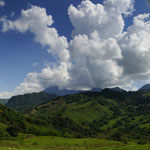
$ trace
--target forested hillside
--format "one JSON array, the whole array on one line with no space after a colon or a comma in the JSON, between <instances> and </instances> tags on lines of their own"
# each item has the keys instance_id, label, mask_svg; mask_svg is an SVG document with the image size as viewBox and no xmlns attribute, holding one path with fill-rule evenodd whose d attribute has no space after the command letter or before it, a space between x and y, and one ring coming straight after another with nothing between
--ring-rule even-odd
<instances>
[{"instance_id":1,"label":"forested hillside","mask_svg":"<svg viewBox=\"0 0 150 150\"><path fill-rule=\"evenodd\" d=\"M43 103L47 102L57 97L56 96L55 94L50 94L43 92L39 92L41 93L34 93L22 95L16 96L14 96L10 99L9 100L6 106L10 108L22 111L26 109L28 109L40 104Z\"/></svg>"},{"instance_id":2,"label":"forested hillside","mask_svg":"<svg viewBox=\"0 0 150 150\"><path fill-rule=\"evenodd\" d=\"M1 135L5 135L9 134L11 137L13 134L9 132L9 127L13 126L18 132L27 133L38 135L53 135L67 137L74 137L78 138L85 137L94 137L104 139L110 139L122 141L128 141L132 140L144 143L149 142L150 138L150 91L127 92L125 91L121 92L108 89L106 89L100 92L87 92L71 95L57 97L53 100L49 99L49 101L38 105L32 108L25 109L24 111L19 111L23 114L21 115L1 105L0 113L1 130ZM32 101L37 100L37 94L30 94L30 96L21 96L22 100L29 102L32 96ZM13 109L20 110L16 107L19 105L14 105ZM18 96L17 99L19 100L20 96ZM43 98L42 102L45 100Z\"/></svg>"},{"instance_id":3,"label":"forested hillside","mask_svg":"<svg viewBox=\"0 0 150 150\"><path fill-rule=\"evenodd\" d=\"M106 89L101 92L89 92L72 95L62 96L64 97L59 97L51 102L40 105L33 109L30 113L31 116L35 118L41 118L51 125L57 130L63 132L65 136L69 136L70 137L74 136L81 137L96 137L109 139L120 140L128 140L135 139L139 140L144 139L148 141L150 137L150 118L149 120L150 114L150 91L134 92L121 92L115 91L108 89Z\"/></svg>"}]
</instances>

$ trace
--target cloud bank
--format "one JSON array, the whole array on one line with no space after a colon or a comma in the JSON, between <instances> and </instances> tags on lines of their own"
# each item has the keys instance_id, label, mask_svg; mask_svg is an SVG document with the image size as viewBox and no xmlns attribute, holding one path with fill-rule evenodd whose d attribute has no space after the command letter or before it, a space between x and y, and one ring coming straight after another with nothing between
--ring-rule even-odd
<instances>
[{"instance_id":1,"label":"cloud bank","mask_svg":"<svg viewBox=\"0 0 150 150\"><path fill-rule=\"evenodd\" d=\"M104 4L94 4L89 0L83 0L80 5L76 7L72 5L68 8L68 14L74 29L72 33L72 40L68 42L65 36L60 36L55 28L51 27L54 22L52 16L47 14L45 8L34 6L26 10L22 10L20 17L16 20L10 20L5 17L1 18L3 32L7 32L10 30L14 30L24 34L29 31L35 35L34 40L47 48L48 53L50 53L55 57L57 57L55 64L46 67L41 70L41 72L32 72L27 75L23 83L17 86L13 92L8 92L0 93L0 98L15 95L41 91L47 87L56 85L60 88L76 89L89 89L94 87L98 87L102 88L106 85L110 87L115 86L120 86L126 88L133 88L133 84L138 81L145 80L149 81L150 77L150 46L148 41L150 41L150 14L141 14L135 17L134 16L133 24L125 32L124 29L125 24L124 17L132 14L134 7L134 0L104 0Z\"/></svg>"}]
</instances>

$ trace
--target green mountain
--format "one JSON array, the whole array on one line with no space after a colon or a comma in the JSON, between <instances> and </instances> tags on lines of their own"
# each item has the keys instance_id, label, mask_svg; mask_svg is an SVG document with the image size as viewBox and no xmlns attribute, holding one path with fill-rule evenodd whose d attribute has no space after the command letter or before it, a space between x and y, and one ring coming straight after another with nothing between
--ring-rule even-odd
<instances>
[{"instance_id":1,"label":"green mountain","mask_svg":"<svg viewBox=\"0 0 150 150\"><path fill-rule=\"evenodd\" d=\"M16 117L9 118L9 115L6 116L4 115L7 111L2 110L4 120L9 120L18 126L22 120L25 124L25 126L19 126L22 130L20 132L33 134L38 135L53 135L67 137L93 137L105 139L109 139L125 141L135 141L144 143L150 141L150 91L146 91L128 92L124 91L120 92L109 89L105 89L100 92L85 92L77 94L56 97L53 99L42 100L42 104L37 105L37 102L35 107L27 105L24 106L29 108L23 111L19 108L24 108L18 104L13 103L13 108L23 113L20 115L14 111L12 114L17 114ZM31 100L34 101L40 95L46 94L44 93L39 93L34 94L24 95L22 99L28 102ZM0 121L4 127L2 128L6 128L4 122ZM20 101L20 96L14 97ZM13 111L3 106L8 111L12 112ZM21 120L18 123L18 118L21 118Z\"/></svg>"},{"instance_id":2,"label":"green mountain","mask_svg":"<svg viewBox=\"0 0 150 150\"><path fill-rule=\"evenodd\" d=\"M42 92L39 93L26 94L24 95L14 96L10 99L9 100L6 106L13 109L20 110L28 109L40 104L43 103L47 102L57 97L56 96L55 94L50 94Z\"/></svg>"},{"instance_id":3,"label":"green mountain","mask_svg":"<svg viewBox=\"0 0 150 150\"><path fill-rule=\"evenodd\" d=\"M108 89L106 89L101 92L86 92L78 94L70 95L59 97L54 100L44 104L38 106L31 110L29 114L34 118L41 118L55 129L59 131L65 135L71 136L88 137L86 136L118 140L135 139L144 139L149 140L150 138L150 91L142 92L120 92Z\"/></svg>"}]
</instances>

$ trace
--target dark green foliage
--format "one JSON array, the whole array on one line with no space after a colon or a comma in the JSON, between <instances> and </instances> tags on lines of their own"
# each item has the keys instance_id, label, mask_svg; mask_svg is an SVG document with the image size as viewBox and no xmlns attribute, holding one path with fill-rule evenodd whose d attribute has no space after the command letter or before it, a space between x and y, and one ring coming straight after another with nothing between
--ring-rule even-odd
<instances>
[{"instance_id":1,"label":"dark green foliage","mask_svg":"<svg viewBox=\"0 0 150 150\"><path fill-rule=\"evenodd\" d=\"M16 137L18 136L19 132L21 132L21 128L20 128L16 125L10 125L12 126L8 126L6 130L11 136Z\"/></svg>"},{"instance_id":2,"label":"dark green foliage","mask_svg":"<svg viewBox=\"0 0 150 150\"><path fill-rule=\"evenodd\" d=\"M18 136L19 133L28 133L38 135L50 135L59 136L60 134L54 129L50 126L49 125L46 121L39 118L34 118L24 116L0 104L0 139L4 139L10 136L14 137Z\"/></svg>"},{"instance_id":3,"label":"dark green foliage","mask_svg":"<svg viewBox=\"0 0 150 150\"><path fill-rule=\"evenodd\" d=\"M56 96L55 94L50 94L42 92L38 93L26 94L24 95L14 96L8 101L7 106L7 107L21 111L23 111L23 110L31 108L42 103L48 102L49 101L57 97Z\"/></svg>"},{"instance_id":4,"label":"dark green foliage","mask_svg":"<svg viewBox=\"0 0 150 150\"><path fill-rule=\"evenodd\" d=\"M23 126L24 118L23 116L19 114L14 111L13 111L6 107L0 104L0 122L6 124L6 125L17 124L19 126Z\"/></svg>"},{"instance_id":5,"label":"dark green foliage","mask_svg":"<svg viewBox=\"0 0 150 150\"><path fill-rule=\"evenodd\" d=\"M9 135L12 136L16 137L20 132L25 133L26 131L26 124L25 117L14 111L13 111L6 107L0 104L0 137L4 137L3 138Z\"/></svg>"}]
</instances>

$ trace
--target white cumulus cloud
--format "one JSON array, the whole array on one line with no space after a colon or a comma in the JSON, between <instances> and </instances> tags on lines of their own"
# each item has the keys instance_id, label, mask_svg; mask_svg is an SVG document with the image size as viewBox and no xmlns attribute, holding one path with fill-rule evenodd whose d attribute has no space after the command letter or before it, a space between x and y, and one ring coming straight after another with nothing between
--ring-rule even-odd
<instances>
[{"instance_id":1,"label":"white cumulus cloud","mask_svg":"<svg viewBox=\"0 0 150 150\"><path fill-rule=\"evenodd\" d=\"M2 23L3 23L2 28L2 32L6 32L10 30L16 30L19 32L24 33L29 30L29 31L35 35L35 41L40 43L42 45L48 47L47 51L55 56L58 56L59 59L55 68L49 67L44 68L40 73L29 73L23 83L16 87L13 93L15 95L34 92L38 92L42 90L50 85L55 85L60 84L59 86L65 82L66 78L68 78L67 69L70 65L69 63L70 55L68 49L68 43L66 38L62 36L59 36L56 29L49 27L53 24L53 20L51 15L47 15L45 8L41 8L36 6L30 6L32 7L26 10L22 10L20 18L14 21L9 20L5 17L0 18ZM4 95L3 93L0 97Z\"/></svg>"},{"instance_id":2,"label":"white cumulus cloud","mask_svg":"<svg viewBox=\"0 0 150 150\"><path fill-rule=\"evenodd\" d=\"M121 60L121 64L124 68L124 73L130 76L131 75L135 75L137 80L137 74L138 76L146 74L150 72L150 47L149 43L150 39L150 19L149 21L150 14L141 14L134 18L133 25L128 28L127 33L126 31L119 42L120 44L120 48L122 49L123 59ZM149 79L148 77L145 79Z\"/></svg>"},{"instance_id":3,"label":"white cumulus cloud","mask_svg":"<svg viewBox=\"0 0 150 150\"><path fill-rule=\"evenodd\" d=\"M3 32L7 32L10 30L15 30L21 33L25 33L29 31L35 35L35 41L46 47L48 52L52 54L58 58L54 66L48 65L39 72L32 72L27 75L23 83L22 83L15 88L13 92L8 92L0 93L0 97L8 97L15 95L41 91L50 86L57 86L61 88L78 89L86 89L94 87L103 87L106 85L110 87L115 86L121 86L129 89L134 88L133 84L141 80L150 80L150 47L149 43L150 39L150 23L149 14L142 14L134 17L133 24L124 32L124 17L132 14L134 7L133 8L134 0L104 0L104 4L94 4L89 0L83 0L80 5L76 7L72 5L68 8L69 17L74 29L72 33L72 38L68 43L66 37L60 36L55 28L51 27L54 21L53 22L52 16L47 14L45 8L41 8L37 6L32 6L29 9L21 11L21 16L16 20L10 20L5 17L1 18Z\"/></svg>"},{"instance_id":4,"label":"white cumulus cloud","mask_svg":"<svg viewBox=\"0 0 150 150\"><path fill-rule=\"evenodd\" d=\"M86 34L88 35L96 30L103 39L113 37L115 37L122 33L124 26L124 21L122 15L123 14L132 13L133 3L133 1L131 0L106 0L104 1L104 5L100 4L95 5L89 0L84 0L86 1L82 1L82 2L77 8L72 5L69 7L68 12L70 19L70 20L73 25L75 29L73 32L73 36L77 34Z\"/></svg>"},{"instance_id":5,"label":"white cumulus cloud","mask_svg":"<svg viewBox=\"0 0 150 150\"><path fill-rule=\"evenodd\" d=\"M110 83L118 78L122 72L122 68L117 64L117 60L122 58L122 56L120 48L118 45L116 40L112 38L109 38L105 40L101 40L96 31L93 33L91 35L89 39L87 35L81 35L75 36L73 40L70 43L70 48L69 46L71 57L71 58L75 63L70 70L71 77L72 79L70 83L71 86L76 86L74 85L75 83L78 88L85 87L83 88L94 87L103 87L105 83L108 79Z\"/></svg>"}]
</instances>

